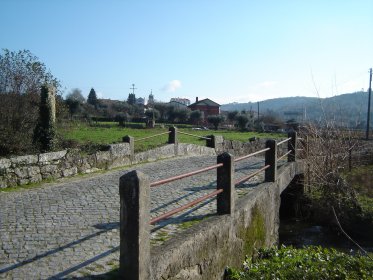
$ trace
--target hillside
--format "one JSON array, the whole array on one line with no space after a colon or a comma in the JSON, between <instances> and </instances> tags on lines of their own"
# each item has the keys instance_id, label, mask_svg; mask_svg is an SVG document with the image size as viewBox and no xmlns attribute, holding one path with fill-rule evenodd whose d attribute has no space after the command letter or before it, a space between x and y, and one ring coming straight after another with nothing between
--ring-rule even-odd
<instances>
[{"instance_id":1,"label":"hillside","mask_svg":"<svg viewBox=\"0 0 373 280\"><path fill-rule=\"evenodd\" d=\"M337 120L351 127L364 127L366 124L367 110L368 96L367 92L358 92L352 93L344 94L328 98L302 97L288 97L264 100L260 102L260 114L266 114L270 113L276 115L284 120L295 119L299 121L308 120L320 120L324 118ZM221 106L221 111L232 111L251 110L257 112L257 102L250 102L248 103L235 103L225 104ZM373 113L371 109L371 119L373 119Z\"/></svg>"}]
</instances>

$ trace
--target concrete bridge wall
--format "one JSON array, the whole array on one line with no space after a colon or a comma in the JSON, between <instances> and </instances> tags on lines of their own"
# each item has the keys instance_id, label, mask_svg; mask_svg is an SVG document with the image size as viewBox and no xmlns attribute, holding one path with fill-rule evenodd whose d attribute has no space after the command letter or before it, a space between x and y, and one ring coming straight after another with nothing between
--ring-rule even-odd
<instances>
[{"instance_id":1,"label":"concrete bridge wall","mask_svg":"<svg viewBox=\"0 0 373 280\"><path fill-rule=\"evenodd\" d=\"M137 188L127 187L120 188L121 197L127 197L121 203L121 228L125 229L121 233L121 263L127 259L134 264L128 267L128 263L120 269L125 279L222 279L226 266L240 266L246 255L252 255L258 247L275 245L278 240L279 214L281 199L281 193L292 181L299 174L303 174L303 165L301 161L286 163L279 168L275 182L268 182L259 185L246 195L237 200L229 214L219 215L207 218L175 237L158 246L149 247L148 224L148 182L145 175L136 175L132 172L121 177L121 185L130 179ZM141 224L141 227L136 227L135 224ZM139 212L133 211L140 208ZM138 259L140 263L133 259Z\"/></svg>"}]
</instances>

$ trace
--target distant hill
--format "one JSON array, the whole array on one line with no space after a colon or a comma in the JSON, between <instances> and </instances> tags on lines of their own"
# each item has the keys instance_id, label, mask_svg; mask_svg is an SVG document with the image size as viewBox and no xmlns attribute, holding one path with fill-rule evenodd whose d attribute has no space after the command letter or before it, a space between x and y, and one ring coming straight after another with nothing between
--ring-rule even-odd
<instances>
[{"instance_id":1,"label":"distant hill","mask_svg":"<svg viewBox=\"0 0 373 280\"><path fill-rule=\"evenodd\" d=\"M260 114L273 114L285 121L291 119L296 119L297 121L310 120L316 121L324 118L337 120L345 125L357 128L363 128L366 124L367 113L368 93L366 92L358 92L352 93L344 94L328 98L302 97L290 97L271 99L261 101L259 108ZM240 111L244 110L257 112L257 102L250 102L248 103L235 103L225 104L221 106L221 111ZM371 110L371 119L373 123L373 107Z\"/></svg>"}]
</instances>

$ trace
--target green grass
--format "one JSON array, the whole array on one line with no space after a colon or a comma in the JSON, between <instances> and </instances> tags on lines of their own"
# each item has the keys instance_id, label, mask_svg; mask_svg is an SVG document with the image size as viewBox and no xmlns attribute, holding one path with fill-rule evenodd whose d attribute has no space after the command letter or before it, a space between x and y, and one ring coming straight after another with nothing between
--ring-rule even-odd
<instances>
[{"instance_id":1,"label":"green grass","mask_svg":"<svg viewBox=\"0 0 373 280\"><path fill-rule=\"evenodd\" d=\"M247 258L243 264L242 270L228 269L228 275L227 279L235 280L252 279L373 279L373 261L365 256L351 256L335 250L319 247L312 246L301 249L296 249L292 247L287 247L283 246L280 248L259 249L257 258Z\"/></svg>"},{"instance_id":2,"label":"green grass","mask_svg":"<svg viewBox=\"0 0 373 280\"><path fill-rule=\"evenodd\" d=\"M351 172L347 172L343 174L346 179L354 188L360 195L363 195L368 197L373 198L373 165L366 165L368 166L363 166L357 167L352 169Z\"/></svg>"},{"instance_id":3,"label":"green grass","mask_svg":"<svg viewBox=\"0 0 373 280\"><path fill-rule=\"evenodd\" d=\"M145 140L141 141L136 140L168 131L168 128L162 128L158 126L154 129L138 128L125 128L121 127L116 123L99 123L91 126L87 124L77 123L74 125L67 128L60 128L59 133L64 139L76 141L80 144L94 143L95 144L109 144L121 142L124 135L129 135L135 138L135 151L142 151L163 145L168 141L168 135L163 135ZM243 132L223 130L194 130L188 125L182 125L179 131L200 136L215 135L221 135L226 139L247 142L250 137L266 138L280 138L285 136L282 134L270 133ZM205 145L207 141L195 137L179 134L179 143L188 143L200 145Z\"/></svg>"}]
</instances>

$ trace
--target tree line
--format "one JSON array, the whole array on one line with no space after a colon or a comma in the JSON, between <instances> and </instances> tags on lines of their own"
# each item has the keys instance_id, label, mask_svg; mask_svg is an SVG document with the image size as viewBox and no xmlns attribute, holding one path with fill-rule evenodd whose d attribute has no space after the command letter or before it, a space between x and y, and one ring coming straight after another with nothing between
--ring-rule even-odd
<instances>
[{"instance_id":1,"label":"tree line","mask_svg":"<svg viewBox=\"0 0 373 280\"><path fill-rule=\"evenodd\" d=\"M188 123L200 126L211 125L216 129L223 124L243 130L261 129L263 120L254 118L254 114L249 111L233 112L205 117L203 111L192 111L185 107L181 108L168 103L156 102L152 98L147 105L138 103L134 94L129 94L127 99L122 101L98 98L96 91L93 87L86 96L77 88L71 90L64 99L62 93L60 81L47 69L46 65L28 50L12 51L3 49L0 56L0 156L15 154L17 155L43 151L45 148L35 142L35 134L37 130L41 135L40 124L46 120L41 120L43 114L40 112L43 87L53 88L55 103L55 114L56 124L60 125L73 120L93 122L101 120L116 121L124 127L128 122L146 122L150 120L166 123ZM63 144L63 137L59 137L50 149L56 149Z\"/></svg>"}]
</instances>

